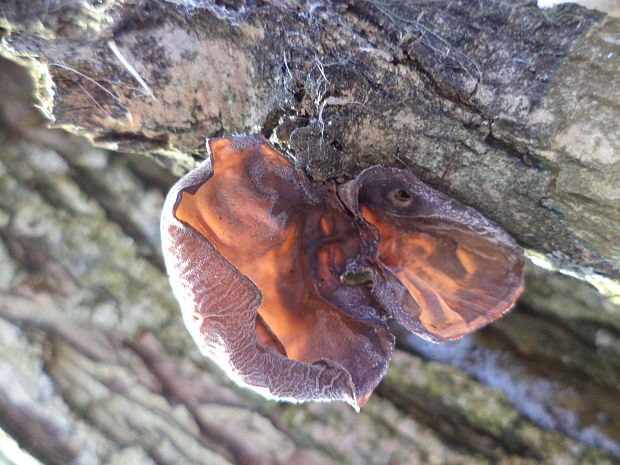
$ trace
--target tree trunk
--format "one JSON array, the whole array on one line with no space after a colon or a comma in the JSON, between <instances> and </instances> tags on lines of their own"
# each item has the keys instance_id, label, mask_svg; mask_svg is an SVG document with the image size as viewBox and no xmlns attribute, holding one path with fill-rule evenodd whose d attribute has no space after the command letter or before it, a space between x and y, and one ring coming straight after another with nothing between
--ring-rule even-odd
<instances>
[{"instance_id":1,"label":"tree trunk","mask_svg":"<svg viewBox=\"0 0 620 465\"><path fill-rule=\"evenodd\" d=\"M26 453L45 464L287 464L616 463L620 458L620 107L620 20L572 4L540 11L532 1L353 1L328 3L167 1L5 0L0 6L0 364L0 463L18 464ZM387 376L360 415L343 404L279 405L233 385L215 365L200 355L186 331L168 285L159 247L158 220L164 195L174 180L204 157L204 137L261 132L292 157L314 180L347 180L372 163L410 168L428 183L483 212L510 232L526 248L535 265L560 268L574 278L530 265L526 272L527 289L515 311L483 330L456 342L435 345L402 333ZM10 448L12 437L22 449Z\"/></svg>"}]
</instances>

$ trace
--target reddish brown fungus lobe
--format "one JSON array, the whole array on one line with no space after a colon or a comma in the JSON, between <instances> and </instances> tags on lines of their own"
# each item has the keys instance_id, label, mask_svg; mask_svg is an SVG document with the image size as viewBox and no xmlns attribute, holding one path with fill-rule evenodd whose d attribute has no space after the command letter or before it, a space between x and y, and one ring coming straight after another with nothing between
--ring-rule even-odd
<instances>
[{"instance_id":1,"label":"reddish brown fungus lobe","mask_svg":"<svg viewBox=\"0 0 620 465\"><path fill-rule=\"evenodd\" d=\"M359 409L384 375L395 343L385 321L394 319L414 333L437 342L458 338L499 317L512 306L522 289L523 251L505 232L476 211L453 200L421 182L409 171L375 166L363 171L357 178L342 186L314 183L259 135L209 139L210 158L183 178L169 192L162 216L162 238L167 268L175 295L181 304L186 325L203 352L219 364L236 381L268 397L291 401L344 400Z\"/></svg>"}]
</instances>

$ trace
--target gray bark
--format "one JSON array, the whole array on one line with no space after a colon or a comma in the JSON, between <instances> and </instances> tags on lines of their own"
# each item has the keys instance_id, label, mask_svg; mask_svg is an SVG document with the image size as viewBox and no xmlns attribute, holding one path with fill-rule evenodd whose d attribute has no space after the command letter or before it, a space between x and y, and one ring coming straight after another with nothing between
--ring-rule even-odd
<instances>
[{"instance_id":1,"label":"gray bark","mask_svg":"<svg viewBox=\"0 0 620 465\"><path fill-rule=\"evenodd\" d=\"M284 3L179 2L4 1L0 6L3 35L0 66L0 429L0 462L19 463L4 445L11 435L26 452L46 464L135 463L177 464L450 463L615 463L620 455L620 307L583 281L529 266L526 293L511 314L476 334L449 344L433 345L403 334L386 378L360 415L341 404L286 405L273 403L232 385L212 363L200 356L184 328L165 277L158 242L158 218L164 194L173 181L204 155L204 137L256 132L269 136L316 180L347 180L370 164L407 167L434 186L475 207L507 229L524 247L582 278L596 279L602 292L616 293L620 274L620 80L620 21L570 4L542 12L531 2L484 1Z\"/></svg>"}]
</instances>

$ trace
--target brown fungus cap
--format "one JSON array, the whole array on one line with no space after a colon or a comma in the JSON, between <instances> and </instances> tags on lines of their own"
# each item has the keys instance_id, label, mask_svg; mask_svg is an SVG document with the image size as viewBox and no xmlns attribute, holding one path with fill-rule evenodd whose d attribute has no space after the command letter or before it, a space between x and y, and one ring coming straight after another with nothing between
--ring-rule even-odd
<instances>
[{"instance_id":1,"label":"brown fungus cap","mask_svg":"<svg viewBox=\"0 0 620 465\"><path fill-rule=\"evenodd\" d=\"M168 195L162 216L162 237L167 269L187 326L202 352L219 364L237 382L271 398L290 401L343 400L358 408L362 406L384 375L395 344L385 322L392 317L413 332L433 341L455 339L484 325L508 311L522 290L523 252L505 232L471 208L466 207L422 183L409 171L379 167L369 168L337 191L333 184L314 184L260 135L209 139L210 158L175 184Z\"/></svg>"}]
</instances>

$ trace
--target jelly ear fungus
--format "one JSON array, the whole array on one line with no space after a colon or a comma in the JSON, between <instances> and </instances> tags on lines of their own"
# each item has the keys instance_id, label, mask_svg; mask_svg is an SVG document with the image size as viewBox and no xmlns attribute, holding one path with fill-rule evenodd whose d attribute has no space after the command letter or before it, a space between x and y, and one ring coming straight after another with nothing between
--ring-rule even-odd
<instances>
[{"instance_id":1,"label":"jelly ear fungus","mask_svg":"<svg viewBox=\"0 0 620 465\"><path fill-rule=\"evenodd\" d=\"M490 322L511 307L522 289L522 251L505 232L471 208L466 207L425 185L408 171L372 166L337 190L335 185L314 183L259 135L209 139L209 158L174 185L165 201L161 225L164 255L172 287L182 309L185 323L202 352L224 369L233 380L270 398L295 402L343 400L358 409L366 401L385 373L395 342L385 322L392 317L413 332L436 342L457 338Z\"/></svg>"}]
</instances>

